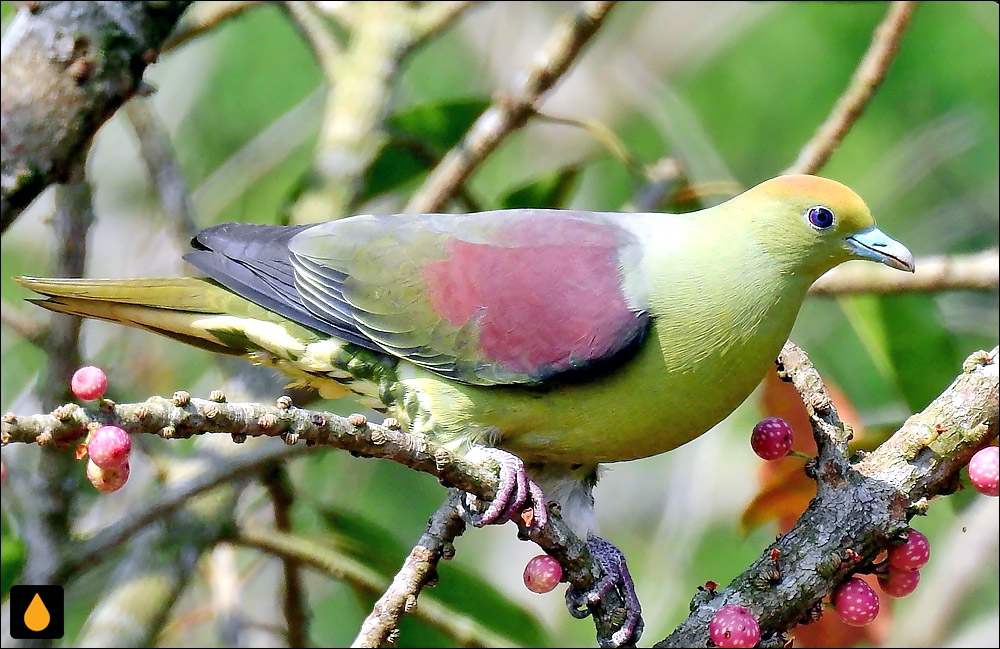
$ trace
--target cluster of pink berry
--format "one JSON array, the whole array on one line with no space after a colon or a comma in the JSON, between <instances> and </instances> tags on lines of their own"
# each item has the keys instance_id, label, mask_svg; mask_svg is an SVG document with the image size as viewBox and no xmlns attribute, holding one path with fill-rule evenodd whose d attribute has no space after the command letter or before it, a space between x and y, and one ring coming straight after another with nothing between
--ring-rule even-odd
<instances>
[{"instance_id":1,"label":"cluster of pink berry","mask_svg":"<svg viewBox=\"0 0 1000 649\"><path fill-rule=\"evenodd\" d=\"M904 543L895 546L888 552L887 571L879 575L879 585L885 593L894 597L904 597L914 590L919 580L919 569L929 561L930 547L927 538L917 530L909 529ZM748 608L738 605L726 605L719 609L713 617L709 626L709 634L712 641L717 647L753 647L760 641L760 629L758 621ZM878 614L880 607L879 597L866 581L858 577L851 577L834 590L831 599L833 605L843 622L852 626L864 626L872 622Z\"/></svg>"},{"instance_id":2,"label":"cluster of pink berry","mask_svg":"<svg viewBox=\"0 0 1000 649\"><path fill-rule=\"evenodd\" d=\"M131 441L127 432L116 426L103 426L91 432L86 443L86 453L89 458L86 471L88 479L95 488L104 493L114 492L122 488L128 479L130 471L129 462L131 447ZM90 366L81 368L75 372L71 380L71 388L74 395L81 400L96 400L103 396L107 387L107 379L105 374L100 368Z\"/></svg>"},{"instance_id":3,"label":"cluster of pink berry","mask_svg":"<svg viewBox=\"0 0 1000 649\"><path fill-rule=\"evenodd\" d=\"M920 575L919 571L930 559L930 545L926 536L914 529L908 529L904 543L893 546L888 552L888 558L878 571L878 583L882 591L892 597L905 597L914 591L919 583ZM864 626L872 622L879 614L880 604L878 596L868 583L856 576L850 578L834 590L831 601L843 622L851 626Z\"/></svg>"},{"instance_id":4,"label":"cluster of pink berry","mask_svg":"<svg viewBox=\"0 0 1000 649\"><path fill-rule=\"evenodd\" d=\"M893 597L905 597L915 590L919 582L921 569L929 560L930 548L928 538L916 530L909 529L904 542L889 550L887 560L878 568L878 583L884 593ZM869 584L859 577L851 577L832 592L831 602L843 621L851 626L864 626L873 621L879 612L879 597ZM759 638L759 628L756 620L747 608L731 605L719 610L710 626L710 634L714 643L721 647L738 647L753 646ZM773 460L786 456L792 451L793 431L788 422L778 417L769 417L760 421L754 428L751 437L751 445L755 453L764 460ZM998 475L1000 468L997 446L981 449L971 460L968 467L971 482L978 491L989 496L998 496Z\"/></svg>"}]
</instances>

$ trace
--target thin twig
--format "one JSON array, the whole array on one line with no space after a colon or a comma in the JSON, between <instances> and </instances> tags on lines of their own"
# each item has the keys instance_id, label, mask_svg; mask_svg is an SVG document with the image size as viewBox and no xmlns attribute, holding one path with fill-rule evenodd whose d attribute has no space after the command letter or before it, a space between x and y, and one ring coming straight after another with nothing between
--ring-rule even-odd
<instances>
[{"instance_id":1,"label":"thin twig","mask_svg":"<svg viewBox=\"0 0 1000 649\"><path fill-rule=\"evenodd\" d=\"M444 503L430 518L426 529L404 562L402 567L389 586L375 604L372 611L363 623L351 647L381 647L390 642L390 638L398 629L399 622L403 614L412 612L418 605L418 598L422 589L436 578L436 567L441 558L450 559L454 551L453 540L464 532L466 526L459 513L461 493L453 490Z\"/></svg>"},{"instance_id":2,"label":"thin twig","mask_svg":"<svg viewBox=\"0 0 1000 649\"><path fill-rule=\"evenodd\" d=\"M616 3L588 1L567 21L559 25L536 59L537 63L524 75L524 80L517 90L499 99L479 117L459 144L454 147L431 173L421 188L411 199L404 210L410 213L427 213L443 210L455 195L458 189L486 157L491 153L512 133L524 125L534 112L545 93L559 81L577 59L584 47L597 32Z\"/></svg>"},{"instance_id":3,"label":"thin twig","mask_svg":"<svg viewBox=\"0 0 1000 649\"><path fill-rule=\"evenodd\" d=\"M343 417L332 413L289 407L283 402L275 407L257 403L233 403L195 398L179 392L171 399L152 397L141 403L117 404L103 399L100 407L87 409L72 403L61 406L49 413L21 417L11 414L4 415L2 422L2 443L37 443L43 446L67 447L83 438L91 424L119 426L131 434L156 434L165 438L180 439L211 432L230 434L239 442L251 437L280 437L290 446L302 441L308 445L333 446L362 455L393 460L413 469L431 474L450 485L489 499L493 497L497 478L494 472L451 453L436 443L400 430L368 422L361 416Z\"/></svg>"},{"instance_id":4,"label":"thin twig","mask_svg":"<svg viewBox=\"0 0 1000 649\"><path fill-rule=\"evenodd\" d=\"M96 561L108 555L110 549L117 547L139 531L188 504L193 497L220 486L228 486L237 479L257 473L277 460L305 454L311 450L304 447L277 447L244 454L221 461L195 477L180 484L163 489L158 496L113 524L87 539L74 539L72 555L64 563L59 573L59 583L64 583L79 570L91 566Z\"/></svg>"},{"instance_id":5,"label":"thin twig","mask_svg":"<svg viewBox=\"0 0 1000 649\"><path fill-rule=\"evenodd\" d=\"M583 119L536 111L534 116L538 120L563 125L575 127L583 130L595 140L611 155L615 158L628 170L638 177L646 176L646 171L617 135L608 125L597 119Z\"/></svg>"},{"instance_id":6,"label":"thin twig","mask_svg":"<svg viewBox=\"0 0 1000 649\"><path fill-rule=\"evenodd\" d=\"M44 349L51 334L49 326L39 320L28 316L19 309L4 301L0 307L0 322L22 338L40 348Z\"/></svg>"},{"instance_id":7,"label":"thin twig","mask_svg":"<svg viewBox=\"0 0 1000 649\"><path fill-rule=\"evenodd\" d=\"M812 138L801 150L796 160L785 172L791 174L798 173L813 174L823 167L863 111L885 77L899 47L901 38L911 18L917 3L910 1L897 1L892 4L886 16L874 32L872 43L861 60L847 88L838 100L831 113Z\"/></svg>"},{"instance_id":8,"label":"thin twig","mask_svg":"<svg viewBox=\"0 0 1000 649\"><path fill-rule=\"evenodd\" d=\"M332 87L336 87L339 68L343 50L328 27L323 24L323 20L317 13L312 3L304 0L295 0L282 3L288 15L314 53L316 61L328 84Z\"/></svg>"},{"instance_id":9,"label":"thin twig","mask_svg":"<svg viewBox=\"0 0 1000 649\"><path fill-rule=\"evenodd\" d=\"M71 512L76 495L73 479L69 479L75 467L71 455L43 450L38 472L30 478L30 489L21 492L22 530L27 543L28 553L22 577L28 583L59 583L56 577L63 557L68 550L62 542L69 534ZM86 264L88 232L94 219L91 191L81 164L73 168L68 184L58 185L53 223L56 246L55 272L60 276L83 276ZM46 361L45 380L38 385L38 398L46 408L71 397L69 386L71 376L81 364L80 341L81 321L77 318L54 315L51 320L50 332L45 349Z\"/></svg>"},{"instance_id":10,"label":"thin twig","mask_svg":"<svg viewBox=\"0 0 1000 649\"><path fill-rule=\"evenodd\" d=\"M870 264L844 265L831 271L819 279L810 289L810 294L830 297L847 294L864 293L893 294L911 292L936 292L958 290L974 290L983 291L996 290L1000 284L1000 254L996 248L973 254L919 258L915 262L916 272L911 274L901 273L883 266Z\"/></svg>"},{"instance_id":11,"label":"thin twig","mask_svg":"<svg viewBox=\"0 0 1000 649\"><path fill-rule=\"evenodd\" d=\"M297 559L287 557L282 559L284 582L283 605L287 629L287 639L289 647L305 647L308 639L308 616L306 610L305 595L300 572L301 564ZM267 490L274 511L275 529L289 534L292 530L291 510L294 503L294 492L287 472L282 464L275 463L261 475L261 481Z\"/></svg>"},{"instance_id":12,"label":"thin twig","mask_svg":"<svg viewBox=\"0 0 1000 649\"><path fill-rule=\"evenodd\" d=\"M224 0L218 1L197 3L178 22L175 29L161 48L161 54L173 50L192 39L198 37L215 28L225 21L242 15L246 10L265 3L259 0Z\"/></svg>"},{"instance_id":13,"label":"thin twig","mask_svg":"<svg viewBox=\"0 0 1000 649\"><path fill-rule=\"evenodd\" d=\"M301 537L272 530L245 527L239 530L232 541L238 544L285 558L293 558L301 563L339 580L343 580L372 595L376 595L390 586L387 579L362 563L331 548ZM460 613L431 598L425 597L413 612L415 616L450 636L459 646L490 647L503 647L512 646L511 640L499 635L483 626L479 622Z\"/></svg>"},{"instance_id":14,"label":"thin twig","mask_svg":"<svg viewBox=\"0 0 1000 649\"><path fill-rule=\"evenodd\" d=\"M192 238L198 229L192 215L192 204L188 186L165 128L154 111L149 101L142 97L136 97L124 105L124 112L137 136L140 153L147 168L152 182L158 193L161 205L174 224L179 237L185 243Z\"/></svg>"},{"instance_id":15,"label":"thin twig","mask_svg":"<svg viewBox=\"0 0 1000 649\"><path fill-rule=\"evenodd\" d=\"M448 27L464 13L478 4L480 4L480 0L440 0L433 2L428 2L414 8L414 13L412 19L418 40L424 39Z\"/></svg>"}]
</instances>

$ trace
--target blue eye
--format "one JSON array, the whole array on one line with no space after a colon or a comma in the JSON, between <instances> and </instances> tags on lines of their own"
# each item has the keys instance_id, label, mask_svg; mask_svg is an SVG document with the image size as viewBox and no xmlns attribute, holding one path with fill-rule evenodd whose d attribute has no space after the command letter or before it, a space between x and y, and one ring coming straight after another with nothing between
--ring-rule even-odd
<instances>
[{"instance_id":1,"label":"blue eye","mask_svg":"<svg viewBox=\"0 0 1000 649\"><path fill-rule=\"evenodd\" d=\"M831 227L834 222L834 214L830 209L824 206L816 206L809 209L807 214L810 224L819 229L825 229Z\"/></svg>"}]
</instances>

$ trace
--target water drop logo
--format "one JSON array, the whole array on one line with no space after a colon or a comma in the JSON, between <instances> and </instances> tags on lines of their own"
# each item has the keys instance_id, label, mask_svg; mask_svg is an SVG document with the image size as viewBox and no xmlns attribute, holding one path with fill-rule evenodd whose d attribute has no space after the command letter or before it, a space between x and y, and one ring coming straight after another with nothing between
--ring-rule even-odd
<instances>
[{"instance_id":1,"label":"water drop logo","mask_svg":"<svg viewBox=\"0 0 1000 649\"><path fill-rule=\"evenodd\" d=\"M24 623L27 628L34 632L40 632L50 625L51 617L49 613L37 591L24 614Z\"/></svg>"},{"instance_id":2,"label":"water drop logo","mask_svg":"<svg viewBox=\"0 0 1000 649\"><path fill-rule=\"evenodd\" d=\"M57 639L62 637L64 633L64 591L62 586L54 585L17 585L10 588L10 635L16 639Z\"/></svg>"}]
</instances>

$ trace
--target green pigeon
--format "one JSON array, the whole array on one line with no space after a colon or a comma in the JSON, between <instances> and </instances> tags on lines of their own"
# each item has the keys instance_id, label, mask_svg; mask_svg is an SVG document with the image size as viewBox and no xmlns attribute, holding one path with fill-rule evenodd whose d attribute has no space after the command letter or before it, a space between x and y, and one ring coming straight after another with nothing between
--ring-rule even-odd
<instances>
[{"instance_id":1,"label":"green pigeon","mask_svg":"<svg viewBox=\"0 0 1000 649\"><path fill-rule=\"evenodd\" d=\"M364 403L397 418L403 425L477 461L499 463L502 488L484 512L469 514L475 524L503 522L531 506L537 526L546 523L546 500L559 502L564 520L585 538L611 579L590 593L567 593L567 601L578 610L605 589L618 586L631 609L612 643L634 641L641 630L638 602L622 556L613 545L595 535L592 492L598 465L661 454L696 438L730 414L760 382L786 340L810 285L826 271L850 259L872 260L912 273L914 260L908 249L879 230L865 202L845 185L816 176L794 175L773 178L718 206L687 214L590 212L574 210L518 209L466 214L361 215L302 227L224 223L199 232L186 259L208 277L161 279L18 279L23 285L46 297L37 302L50 310L140 327L214 352L243 356L276 368L330 398L354 392Z\"/></svg>"}]
</instances>

